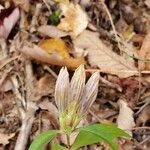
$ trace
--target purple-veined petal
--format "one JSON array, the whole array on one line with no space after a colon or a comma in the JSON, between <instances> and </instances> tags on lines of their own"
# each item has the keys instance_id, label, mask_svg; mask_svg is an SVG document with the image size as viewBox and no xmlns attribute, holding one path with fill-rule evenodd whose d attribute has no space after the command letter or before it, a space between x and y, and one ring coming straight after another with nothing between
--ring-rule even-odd
<instances>
[{"instance_id":1,"label":"purple-veined petal","mask_svg":"<svg viewBox=\"0 0 150 150\"><path fill-rule=\"evenodd\" d=\"M86 77L85 72L84 65L80 65L75 71L75 72L71 80L70 95L69 99L69 103L72 102L75 104L80 105L81 100L83 93L85 85L85 81Z\"/></svg>"},{"instance_id":2,"label":"purple-veined petal","mask_svg":"<svg viewBox=\"0 0 150 150\"><path fill-rule=\"evenodd\" d=\"M95 72L90 78L85 86L85 88L84 93L82 98L81 107L79 111L80 111L81 115L84 115L91 106L95 100L97 96L98 90L99 79L100 75L99 77L99 72Z\"/></svg>"},{"instance_id":3,"label":"purple-veined petal","mask_svg":"<svg viewBox=\"0 0 150 150\"><path fill-rule=\"evenodd\" d=\"M66 110L67 106L68 97L69 81L69 75L66 67L63 67L60 71L57 79L55 89L55 93L54 95L56 104L60 113L64 112Z\"/></svg>"}]
</instances>

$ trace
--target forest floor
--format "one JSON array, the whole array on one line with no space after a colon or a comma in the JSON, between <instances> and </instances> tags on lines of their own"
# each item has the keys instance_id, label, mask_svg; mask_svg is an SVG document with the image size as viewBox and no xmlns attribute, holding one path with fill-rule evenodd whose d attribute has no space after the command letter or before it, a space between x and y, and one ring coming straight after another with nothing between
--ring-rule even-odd
<instances>
[{"instance_id":1,"label":"forest floor","mask_svg":"<svg viewBox=\"0 0 150 150\"><path fill-rule=\"evenodd\" d=\"M85 125L95 123L114 123L120 128L132 135L133 140L118 140L119 150L146 150L150 149L150 0L73 0L71 1L65 0L0 0L0 150L14 150L18 144L23 143L22 150L27 150L34 138L40 133L47 130L59 128L58 117L58 111L54 99L54 93L56 80L59 72L62 66L67 66L71 77L75 69L81 64L85 64L87 78L97 70L100 74L100 78L98 94L96 100L89 111L86 118L83 119L82 124ZM104 150L108 149L107 145L100 143L82 148L85 150ZM65 144L65 139L61 137L59 142ZM24 131L21 126L25 127Z\"/></svg>"}]
</instances>

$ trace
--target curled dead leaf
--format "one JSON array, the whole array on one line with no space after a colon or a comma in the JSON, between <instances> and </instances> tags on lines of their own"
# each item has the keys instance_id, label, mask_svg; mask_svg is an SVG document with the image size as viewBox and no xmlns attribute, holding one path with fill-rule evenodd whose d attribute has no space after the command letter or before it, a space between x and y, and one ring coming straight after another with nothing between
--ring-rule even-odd
<instances>
[{"instance_id":1,"label":"curled dead leaf","mask_svg":"<svg viewBox=\"0 0 150 150\"><path fill-rule=\"evenodd\" d=\"M46 36L54 38L58 38L67 36L68 34L68 33L61 30L54 26L48 25L43 25L38 28L38 32L43 35Z\"/></svg>"},{"instance_id":2,"label":"curled dead leaf","mask_svg":"<svg viewBox=\"0 0 150 150\"><path fill-rule=\"evenodd\" d=\"M60 4L60 8L62 12L61 16L62 14L64 17L65 18L61 18L61 21L59 25L58 24L58 28L64 31L70 32L73 37L76 37L77 36L84 31L84 28L85 30L88 24L88 18L86 13L81 7L79 4L72 4L74 3L66 4L62 3Z\"/></svg>"},{"instance_id":3,"label":"curled dead leaf","mask_svg":"<svg viewBox=\"0 0 150 150\"><path fill-rule=\"evenodd\" d=\"M38 94L42 97L43 96L44 96L54 93L55 80L53 76L48 74L46 74L42 77L41 77L37 83Z\"/></svg>"},{"instance_id":4,"label":"curled dead leaf","mask_svg":"<svg viewBox=\"0 0 150 150\"><path fill-rule=\"evenodd\" d=\"M75 58L69 57L68 59L64 59L59 53L52 53L50 54L44 50L40 47L34 44L30 43L28 43L28 42L24 44L22 48L21 48L18 50L27 56L31 58L39 61L45 63L61 66L67 66L69 68L76 68L80 65L84 63L84 58Z\"/></svg>"},{"instance_id":5,"label":"curled dead leaf","mask_svg":"<svg viewBox=\"0 0 150 150\"><path fill-rule=\"evenodd\" d=\"M126 131L128 134L132 136L132 129L135 125L134 119L133 116L133 112L131 108L127 106L129 105L123 100L121 99L118 101L119 105L119 114L117 119L117 123L118 127Z\"/></svg>"},{"instance_id":6,"label":"curled dead leaf","mask_svg":"<svg viewBox=\"0 0 150 150\"><path fill-rule=\"evenodd\" d=\"M53 116L55 119L56 121L58 118L58 114L59 116L58 110L54 104L47 99L45 99L39 103L39 107L44 110L48 110Z\"/></svg>"}]
</instances>

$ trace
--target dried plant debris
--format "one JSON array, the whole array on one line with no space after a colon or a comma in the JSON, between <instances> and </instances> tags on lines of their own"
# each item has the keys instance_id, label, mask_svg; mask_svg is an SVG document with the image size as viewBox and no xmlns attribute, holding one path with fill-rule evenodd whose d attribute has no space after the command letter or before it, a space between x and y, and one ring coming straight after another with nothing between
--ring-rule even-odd
<instances>
[{"instance_id":1,"label":"dried plant debris","mask_svg":"<svg viewBox=\"0 0 150 150\"><path fill-rule=\"evenodd\" d=\"M69 73L71 78L75 69L84 63L86 74L82 76L83 80L86 75L87 79L95 72L100 73L100 81L98 85L98 94L86 118L82 122L83 125L91 124L96 122L107 123L114 123L132 135L134 139L130 141L118 140L120 149L149 149L150 143L148 138L150 129L149 127L150 121L149 115L150 83L150 22L150 4L149 0L140 1L136 0L70 0L0 0L0 149L5 150L26 150L36 135L40 132L59 128L58 122L58 109L54 101L54 94L57 76L61 67L67 67ZM86 150L101 149L107 149L107 146L103 144L95 144L85 148ZM71 87L73 93L75 94L78 89ZM94 85L90 85L89 94ZM63 76L61 80L65 80L67 76ZM64 142L59 137L58 142ZM27 131L22 128L25 124ZM75 79L73 85L77 85Z\"/></svg>"},{"instance_id":2,"label":"dried plant debris","mask_svg":"<svg viewBox=\"0 0 150 150\"><path fill-rule=\"evenodd\" d=\"M1 15L0 22L0 38L2 38L7 39L7 38L9 35L11 31L15 25L18 20L20 16L19 8L15 7L13 4L13 2L10 7L6 8L2 8L4 7L1 5L0 10L0 17Z\"/></svg>"}]
</instances>

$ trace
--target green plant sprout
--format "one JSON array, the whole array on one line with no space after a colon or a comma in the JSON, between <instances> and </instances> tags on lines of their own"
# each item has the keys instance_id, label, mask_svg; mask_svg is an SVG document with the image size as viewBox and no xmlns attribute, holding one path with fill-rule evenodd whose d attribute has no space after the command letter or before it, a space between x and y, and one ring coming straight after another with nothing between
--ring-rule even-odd
<instances>
[{"instance_id":1,"label":"green plant sprout","mask_svg":"<svg viewBox=\"0 0 150 150\"><path fill-rule=\"evenodd\" d=\"M60 10L56 10L52 12L52 13L48 18L48 24L52 25L56 25L55 26L59 24L60 20Z\"/></svg>"},{"instance_id":2,"label":"green plant sprout","mask_svg":"<svg viewBox=\"0 0 150 150\"><path fill-rule=\"evenodd\" d=\"M87 126L79 127L78 126L80 122L86 115L89 109L97 97L99 80L99 73L95 72L90 78L86 84L85 85L86 77L85 70L83 64L76 69L71 81L69 81L69 74L66 67L63 67L60 71L56 84L55 89L55 93L54 95L56 104L58 108L59 114L59 119L60 129L58 130L51 130L41 134L35 138L35 139L32 143L29 148L29 150L42 150L46 144L47 144L51 141L59 134L65 134L66 136L67 142L66 147L59 144L60 143L55 143L53 142L52 146L52 150L76 150L83 147L84 146L94 144L100 142L105 142L109 145L112 150L117 150L118 146L116 141L118 136L119 137L130 137L127 133L113 125L114 124L95 124ZM72 144L71 140L70 142L70 137L72 133L76 133L76 135L75 139Z\"/></svg>"}]
</instances>

